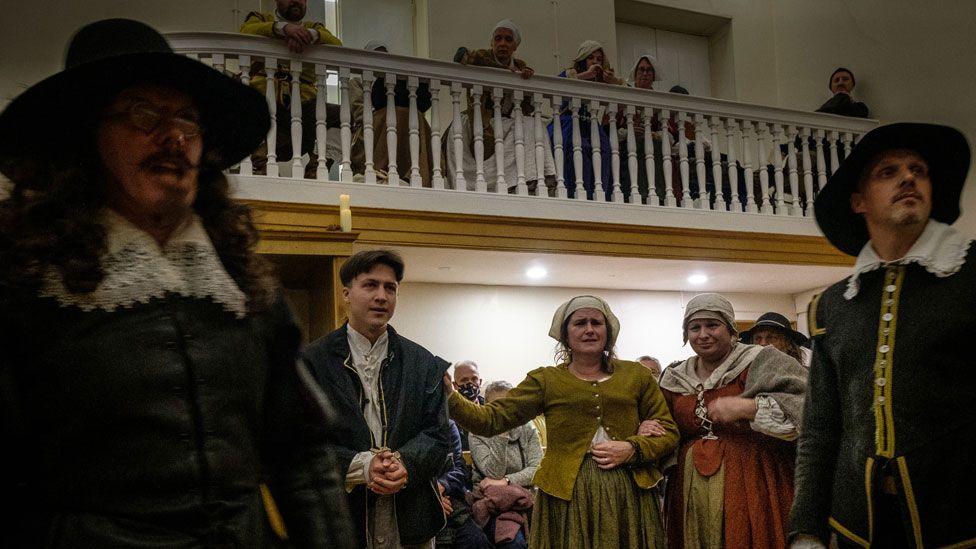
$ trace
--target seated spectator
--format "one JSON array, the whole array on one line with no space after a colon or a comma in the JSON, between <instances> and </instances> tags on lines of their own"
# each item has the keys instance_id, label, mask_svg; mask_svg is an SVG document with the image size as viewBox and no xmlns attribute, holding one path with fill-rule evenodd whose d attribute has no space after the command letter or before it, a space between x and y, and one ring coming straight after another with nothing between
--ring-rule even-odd
<instances>
[{"instance_id":1,"label":"seated spectator","mask_svg":"<svg viewBox=\"0 0 976 549\"><path fill-rule=\"evenodd\" d=\"M306 0L277 0L275 13L250 12L240 28L241 33L275 38L284 41L292 52L301 53L309 46L317 44L338 45L342 44L321 22L305 21L306 9ZM305 168L305 177L314 177L319 162L314 146L316 135L316 84L315 68L313 64L303 64L300 80L300 96L302 115L301 154L309 154L309 161ZM289 62L281 62L278 67L274 77L276 100L276 157L278 161L293 159L291 135L291 76ZM250 84L264 95L266 88L265 65L263 60L253 62L250 68ZM267 146L265 142L251 158L256 173L264 173L267 162ZM326 127L336 128L340 125L339 106L329 103L326 108Z\"/></svg>"},{"instance_id":2,"label":"seated spectator","mask_svg":"<svg viewBox=\"0 0 976 549\"><path fill-rule=\"evenodd\" d=\"M438 479L437 487L440 495L441 505L447 519L447 524L436 536L435 547L449 549L485 549L493 547L483 530L474 522L470 507L466 501L468 493L471 489L471 479L462 455L460 433L454 420L449 420L451 435L451 452L447 457L444 474Z\"/></svg>"},{"instance_id":3,"label":"seated spectator","mask_svg":"<svg viewBox=\"0 0 976 549\"><path fill-rule=\"evenodd\" d=\"M591 113L585 100L579 109L580 145L582 152L582 173L581 178L589 200L594 199L595 183L592 155L595 142L601 153L600 178L606 201L612 197L611 150L607 129L607 120L603 112ZM623 86L624 81L617 77L605 56L603 47L598 41L586 40L579 47L572 66L559 74L560 77L571 78ZM568 101L563 103L560 115L560 123L564 155L564 180L570 197L575 197L576 175L573 150L574 144L571 106ZM602 117L597 136L591 136L591 116ZM553 139L554 123L549 123L548 130L550 141Z\"/></svg>"},{"instance_id":4,"label":"seated spectator","mask_svg":"<svg viewBox=\"0 0 976 549\"><path fill-rule=\"evenodd\" d=\"M473 465L472 480L476 482L481 494L487 493L489 486L514 486L530 487L543 454L536 428L530 422L493 437L485 437L473 434L469 435ZM503 381L497 381L488 385L485 391L485 400L489 402L507 396L513 385ZM510 542L495 546L514 549L528 547L524 533L519 531ZM490 539L495 539L495 529L496 517L492 516L485 527Z\"/></svg>"},{"instance_id":5,"label":"seated spectator","mask_svg":"<svg viewBox=\"0 0 976 549\"><path fill-rule=\"evenodd\" d=\"M373 112L372 120L373 136L373 166L378 180L389 181L389 153L387 137L388 96L384 78L381 73L374 79L370 95ZM397 176L400 180L409 181L412 168L409 134L410 129L409 94L406 77L399 77L394 88L394 104L396 124L397 148L395 155ZM430 149L431 131L429 124L423 114L429 110L432 102L429 86L426 82L420 82L416 91L417 116L419 136L418 168L423 187L429 187L432 173L432 157ZM351 160L353 173L360 175L365 173L364 123L362 116L364 110L363 85L361 77L350 78L349 85L353 131ZM368 42L364 50L389 53L389 45L380 39Z\"/></svg>"},{"instance_id":6,"label":"seated spectator","mask_svg":"<svg viewBox=\"0 0 976 549\"><path fill-rule=\"evenodd\" d=\"M809 368L812 357L812 351L808 348L809 338L805 335L793 329L791 324L785 316L774 312L768 312L760 316L755 325L747 331L743 331L740 335L740 342L765 346L771 345L782 352L794 358L804 366Z\"/></svg>"},{"instance_id":7,"label":"seated spectator","mask_svg":"<svg viewBox=\"0 0 976 549\"><path fill-rule=\"evenodd\" d=\"M644 355L637 359L637 363L638 362L653 373L656 379L659 379L661 374L661 365L659 360L655 358L648 355Z\"/></svg>"},{"instance_id":8,"label":"seated spectator","mask_svg":"<svg viewBox=\"0 0 976 549\"><path fill-rule=\"evenodd\" d=\"M518 162L515 149L515 105L511 94L506 94L500 104L502 119L501 128L496 128L494 120L494 101L487 87L482 95L480 107L481 112L484 154L483 173L489 192L496 192L499 172L498 159L494 157L496 135L500 132L503 146L502 174L509 193L516 192L518 177ZM469 51L461 47L455 57L456 61L468 65L506 69L528 80L535 71L514 55L521 42L521 34L517 25L510 20L506 19L497 23L492 32L489 49ZM539 172L535 151L537 129L533 117L532 94L525 95L520 105L523 116L523 138L524 150L523 173L530 194L537 194ZM474 152L473 101L469 99L468 109L461 116L461 132L464 145L461 162L464 181L466 190L476 190L477 166ZM444 156L446 156L447 176L454 187L458 186L457 170L458 160L456 156L453 141L453 123L443 135ZM555 167L549 142L545 141L545 135L541 135L544 150L542 171L550 196L555 194Z\"/></svg>"},{"instance_id":9,"label":"seated spectator","mask_svg":"<svg viewBox=\"0 0 976 549\"><path fill-rule=\"evenodd\" d=\"M869 117L869 108L862 102L853 100L853 91L856 83L853 72L846 68L840 66L832 73L828 83L828 87L831 98L820 107L817 112L833 114L851 117L865 118Z\"/></svg>"},{"instance_id":10,"label":"seated spectator","mask_svg":"<svg viewBox=\"0 0 976 549\"><path fill-rule=\"evenodd\" d=\"M484 404L485 400L480 393L482 380L479 371L478 366L474 361L468 360L458 362L454 366L453 383L458 392L466 399L477 404ZM467 431L459 427L461 438L462 449L469 452L469 436Z\"/></svg>"}]
</instances>

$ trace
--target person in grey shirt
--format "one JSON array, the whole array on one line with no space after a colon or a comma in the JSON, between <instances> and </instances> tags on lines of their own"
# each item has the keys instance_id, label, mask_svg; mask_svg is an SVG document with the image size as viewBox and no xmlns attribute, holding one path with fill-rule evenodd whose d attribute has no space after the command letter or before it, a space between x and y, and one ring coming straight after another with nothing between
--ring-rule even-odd
<instances>
[{"instance_id":1,"label":"person in grey shirt","mask_svg":"<svg viewBox=\"0 0 976 549\"><path fill-rule=\"evenodd\" d=\"M531 486L533 478L543 455L538 432L531 422L494 437L485 437L469 433L469 442L474 469L472 475L473 481L483 490L492 485L517 485L525 487ZM487 402L506 396L513 386L505 381L494 381L485 388L485 398Z\"/></svg>"}]
</instances>

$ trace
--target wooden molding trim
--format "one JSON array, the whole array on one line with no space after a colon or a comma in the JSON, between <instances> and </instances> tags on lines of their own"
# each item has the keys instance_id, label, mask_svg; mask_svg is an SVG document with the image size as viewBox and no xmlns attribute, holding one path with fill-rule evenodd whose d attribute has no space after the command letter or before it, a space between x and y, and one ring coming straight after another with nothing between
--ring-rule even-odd
<instances>
[{"instance_id":1,"label":"wooden molding trim","mask_svg":"<svg viewBox=\"0 0 976 549\"><path fill-rule=\"evenodd\" d=\"M353 244L433 247L671 259L691 259L763 263L839 266L852 266L855 259L837 250L823 237L633 225L386 209L382 208L357 208L353 210L354 233L336 233L325 229L338 223L338 206L256 201L246 201L255 210L255 220L262 237L262 246L280 253L305 253L313 255L352 255L327 253L333 247L351 248Z\"/></svg>"}]
</instances>

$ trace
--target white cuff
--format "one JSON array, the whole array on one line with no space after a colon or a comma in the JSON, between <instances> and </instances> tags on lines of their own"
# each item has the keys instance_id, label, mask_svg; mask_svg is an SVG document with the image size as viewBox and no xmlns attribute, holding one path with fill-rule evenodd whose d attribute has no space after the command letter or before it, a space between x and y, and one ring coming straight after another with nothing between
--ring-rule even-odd
<instances>
[{"instance_id":1,"label":"white cuff","mask_svg":"<svg viewBox=\"0 0 976 549\"><path fill-rule=\"evenodd\" d=\"M365 451L355 455L351 461L345 479L346 491L351 492L355 486L362 484L369 484L370 480L369 471L369 465L373 457L373 453L369 451Z\"/></svg>"},{"instance_id":2,"label":"white cuff","mask_svg":"<svg viewBox=\"0 0 976 549\"><path fill-rule=\"evenodd\" d=\"M757 405L757 412L754 420L750 422L751 428L755 431L780 439L790 441L798 439L798 431L796 427L786 416L775 399L767 395L759 395L755 398Z\"/></svg>"},{"instance_id":3,"label":"white cuff","mask_svg":"<svg viewBox=\"0 0 976 549\"><path fill-rule=\"evenodd\" d=\"M807 535L800 535L790 544L790 549L826 549L825 545L816 537Z\"/></svg>"},{"instance_id":4,"label":"white cuff","mask_svg":"<svg viewBox=\"0 0 976 549\"><path fill-rule=\"evenodd\" d=\"M287 24L283 22L275 22L272 28L274 35L278 37L284 37L284 26Z\"/></svg>"}]
</instances>

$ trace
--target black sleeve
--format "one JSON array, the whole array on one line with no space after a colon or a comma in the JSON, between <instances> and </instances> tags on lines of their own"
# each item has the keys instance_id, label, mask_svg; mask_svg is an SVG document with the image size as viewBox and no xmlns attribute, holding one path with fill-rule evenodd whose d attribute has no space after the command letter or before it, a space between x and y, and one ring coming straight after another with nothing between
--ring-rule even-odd
<instances>
[{"instance_id":1,"label":"black sleeve","mask_svg":"<svg viewBox=\"0 0 976 549\"><path fill-rule=\"evenodd\" d=\"M374 111L379 110L386 107L387 101L385 87L385 78L381 76L374 81L371 92L371 100Z\"/></svg>"},{"instance_id":2,"label":"black sleeve","mask_svg":"<svg viewBox=\"0 0 976 549\"><path fill-rule=\"evenodd\" d=\"M269 370L266 391L262 453L268 476L268 486L283 518L290 542L296 547L351 548L354 542L343 486L343 476L336 465L333 453L325 443L328 425L332 415L322 393L315 384L304 363L298 360L300 334L286 305L280 301L273 311L269 336Z\"/></svg>"},{"instance_id":3,"label":"black sleeve","mask_svg":"<svg viewBox=\"0 0 976 549\"><path fill-rule=\"evenodd\" d=\"M417 101L418 111L422 113L426 112L431 108L432 102L432 98L429 86L427 83L420 83L417 92Z\"/></svg>"},{"instance_id":4,"label":"black sleeve","mask_svg":"<svg viewBox=\"0 0 976 549\"><path fill-rule=\"evenodd\" d=\"M408 473L408 482L439 478L447 456L451 453L451 441L446 402L442 380L443 376L450 364L442 359L434 357L435 365L433 379L427 379L425 390L425 407L417 412L423 413L425 429L396 449L400 453Z\"/></svg>"},{"instance_id":5,"label":"black sleeve","mask_svg":"<svg viewBox=\"0 0 976 549\"><path fill-rule=\"evenodd\" d=\"M837 372L824 346L825 333L813 337L813 355L804 407L804 416L797 449L797 460L795 476L795 495L790 517L790 538L802 534L816 536L826 544L829 538L828 522L842 423ZM815 318L818 298L811 305L809 318ZM817 331L818 322L814 321L810 335Z\"/></svg>"}]
</instances>

